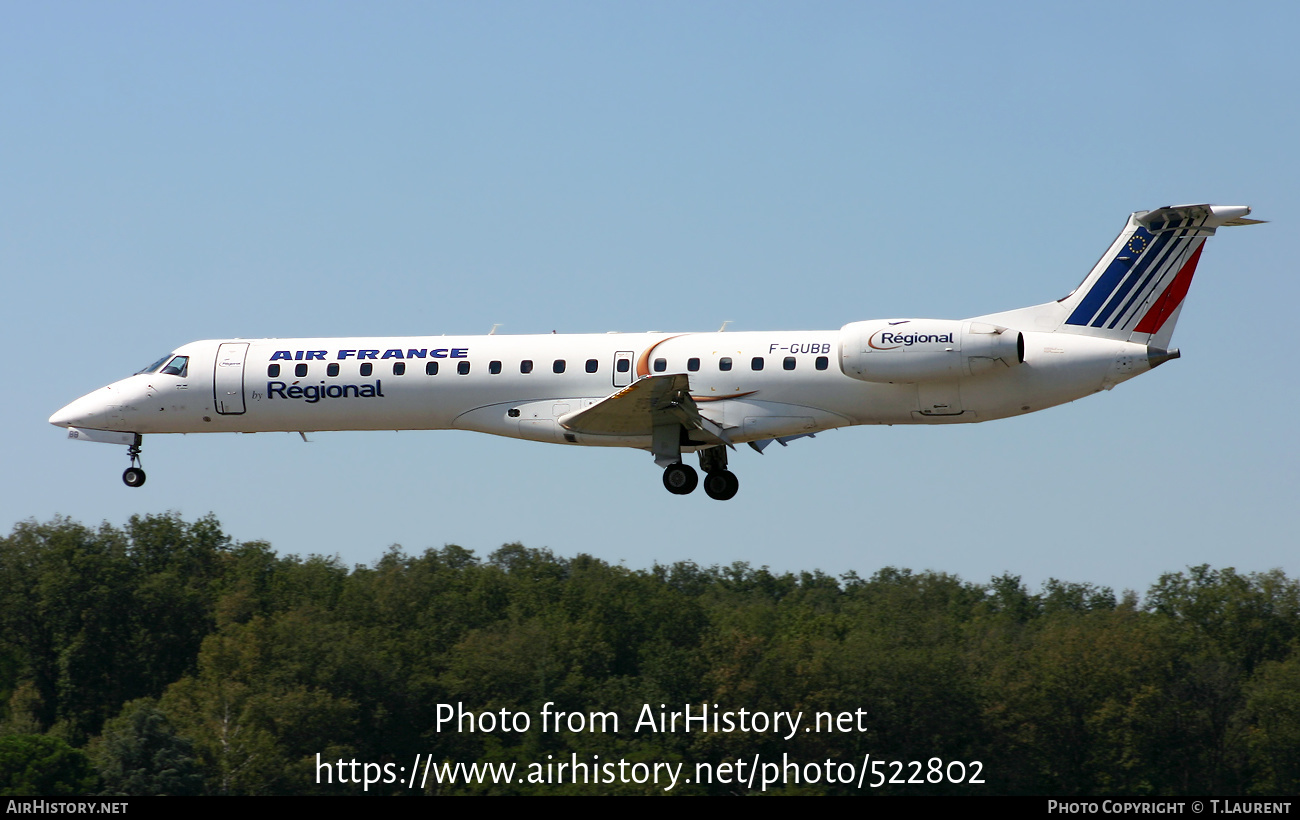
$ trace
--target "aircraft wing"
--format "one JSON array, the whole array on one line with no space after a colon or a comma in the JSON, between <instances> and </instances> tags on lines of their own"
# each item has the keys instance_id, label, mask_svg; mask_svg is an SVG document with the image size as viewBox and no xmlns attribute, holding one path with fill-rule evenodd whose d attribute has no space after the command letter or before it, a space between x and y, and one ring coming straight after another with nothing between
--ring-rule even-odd
<instances>
[{"instance_id":1,"label":"aircraft wing","mask_svg":"<svg viewBox=\"0 0 1300 820\"><path fill-rule=\"evenodd\" d=\"M560 426L571 432L595 435L652 435L656 425L678 422L691 431L698 431L706 441L734 446L720 425L702 416L689 393L689 377L685 374L662 374L643 377L587 408L569 413L558 419Z\"/></svg>"}]
</instances>

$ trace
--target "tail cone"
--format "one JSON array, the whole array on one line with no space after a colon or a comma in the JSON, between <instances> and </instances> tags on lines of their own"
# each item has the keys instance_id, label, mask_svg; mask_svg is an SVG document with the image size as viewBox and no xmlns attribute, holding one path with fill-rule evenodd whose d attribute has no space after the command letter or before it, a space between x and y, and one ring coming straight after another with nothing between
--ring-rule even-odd
<instances>
[{"instance_id":1,"label":"tail cone","mask_svg":"<svg viewBox=\"0 0 1300 820\"><path fill-rule=\"evenodd\" d=\"M1148 363L1150 370L1168 361L1180 358L1181 354L1179 349L1164 350L1159 348L1148 346L1147 350L1148 354Z\"/></svg>"}]
</instances>

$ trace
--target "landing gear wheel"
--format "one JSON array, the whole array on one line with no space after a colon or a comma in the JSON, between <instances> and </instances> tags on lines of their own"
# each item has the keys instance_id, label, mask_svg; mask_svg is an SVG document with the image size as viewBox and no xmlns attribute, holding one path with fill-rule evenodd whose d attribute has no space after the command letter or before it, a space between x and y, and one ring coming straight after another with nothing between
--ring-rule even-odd
<instances>
[{"instance_id":1,"label":"landing gear wheel","mask_svg":"<svg viewBox=\"0 0 1300 820\"><path fill-rule=\"evenodd\" d=\"M666 467L663 474L663 482L666 489L672 494L685 495L691 493L698 484L698 475L692 467L678 462Z\"/></svg>"},{"instance_id":2,"label":"landing gear wheel","mask_svg":"<svg viewBox=\"0 0 1300 820\"><path fill-rule=\"evenodd\" d=\"M704 481L704 488L707 495L716 500L729 500L737 494L739 487L738 478L731 472L727 470L720 470L706 474Z\"/></svg>"},{"instance_id":3,"label":"landing gear wheel","mask_svg":"<svg viewBox=\"0 0 1300 820\"><path fill-rule=\"evenodd\" d=\"M130 460L130 467L124 471L122 478L126 485L133 488L142 486L145 482L146 476L141 466L140 456L142 451L142 438L141 434L135 434L132 442L128 449L127 454Z\"/></svg>"}]
</instances>

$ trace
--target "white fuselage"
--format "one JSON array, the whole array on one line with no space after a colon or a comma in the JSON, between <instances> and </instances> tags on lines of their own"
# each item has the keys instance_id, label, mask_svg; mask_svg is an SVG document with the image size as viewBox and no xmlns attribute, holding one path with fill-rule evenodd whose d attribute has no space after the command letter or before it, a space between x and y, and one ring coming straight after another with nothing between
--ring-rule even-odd
<instances>
[{"instance_id":1,"label":"white fuselage","mask_svg":"<svg viewBox=\"0 0 1300 820\"><path fill-rule=\"evenodd\" d=\"M681 456L697 452L708 496L723 501L736 495L739 480L728 468L728 451L745 442L755 449L833 428L866 424L937 424L981 422L1041 410L1099 392L1179 356L1168 345L1207 238L1221 227L1254 224L1248 207L1201 204L1134 212L1080 285L1064 299L965 320L907 319L859 321L834 331L780 332L227 340L193 342L139 373L84 396L50 417L74 439L126 444L131 463L122 480L134 488L146 481L140 462L142 435L154 433L456 429L555 443L649 449L670 493L689 495L701 481Z\"/></svg>"},{"instance_id":2,"label":"white fuselage","mask_svg":"<svg viewBox=\"0 0 1300 820\"><path fill-rule=\"evenodd\" d=\"M844 364L857 348L851 325L842 330L802 332L689 333L229 340L197 341L181 347L172 355L187 357L183 373L169 373L165 367L134 375L84 396L56 413L50 422L63 427L141 434L219 432L464 429L510 437L586 445L650 447L650 435L599 435L568 430L557 420L597 403L640 378L667 373L686 374L700 415L727 431L736 443L809 433L848 425L976 422L1023 414L1068 402L1109 387L1149 369L1145 345L1081 335L1023 331L1023 362L998 362L972 375L956 364L940 375L926 374L906 382L907 373L870 381ZM960 345L931 345L930 357L961 356Z\"/></svg>"}]
</instances>

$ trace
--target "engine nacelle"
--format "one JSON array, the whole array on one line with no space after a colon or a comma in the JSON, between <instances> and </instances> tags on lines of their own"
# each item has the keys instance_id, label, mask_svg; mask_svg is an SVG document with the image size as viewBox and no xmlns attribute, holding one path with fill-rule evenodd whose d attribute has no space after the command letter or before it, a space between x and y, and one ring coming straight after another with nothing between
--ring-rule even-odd
<instances>
[{"instance_id":1,"label":"engine nacelle","mask_svg":"<svg viewBox=\"0 0 1300 820\"><path fill-rule=\"evenodd\" d=\"M981 322L921 319L859 321L845 326L840 330L841 368L846 375L869 382L910 383L955 379L964 376L975 376L1024 363L1024 336L1018 331Z\"/></svg>"}]
</instances>

